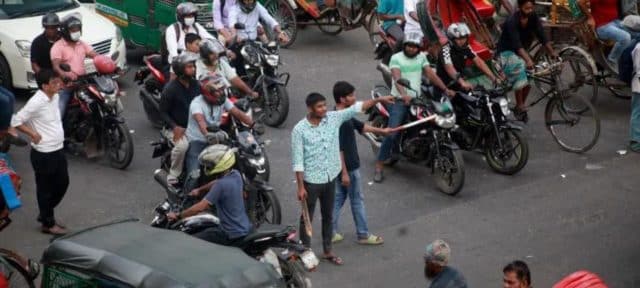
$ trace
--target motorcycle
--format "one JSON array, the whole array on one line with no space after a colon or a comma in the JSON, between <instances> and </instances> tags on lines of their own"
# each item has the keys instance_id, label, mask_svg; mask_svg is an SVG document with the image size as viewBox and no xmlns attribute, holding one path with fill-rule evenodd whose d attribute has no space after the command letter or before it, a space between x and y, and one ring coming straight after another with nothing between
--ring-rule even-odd
<instances>
[{"instance_id":1,"label":"motorcycle","mask_svg":"<svg viewBox=\"0 0 640 288\"><path fill-rule=\"evenodd\" d=\"M168 81L162 71L162 60L160 54L154 54L143 58L145 65L136 72L134 79L139 86L140 89L139 96L142 102L144 110L148 120L152 123L153 127L160 128L164 126L164 122L160 113L159 106L162 89Z\"/></svg>"},{"instance_id":2,"label":"motorcycle","mask_svg":"<svg viewBox=\"0 0 640 288\"><path fill-rule=\"evenodd\" d=\"M102 74L98 72L90 73L79 77L72 84L74 91L73 95L69 101L63 120L65 135L66 145L73 150L78 151L83 148L87 157L92 157L106 152L112 167L119 169L126 169L133 159L134 149L132 137L123 117L122 118L123 107L120 101L121 92L116 81L113 79L118 71L108 74ZM61 69L66 72L71 71L67 64L61 64Z\"/></svg>"},{"instance_id":3,"label":"motorcycle","mask_svg":"<svg viewBox=\"0 0 640 288\"><path fill-rule=\"evenodd\" d=\"M419 92L412 89L408 80L402 78L396 82L419 96L411 100L409 117L409 123L402 126L402 131L398 132L397 149L401 155L412 161L421 161L431 168L433 177L439 190L444 193L452 196L457 194L463 186L465 178L464 164L461 152L451 137L451 132L455 126L456 117L448 97L434 94L431 86L427 85L424 80ZM368 111L368 120L371 126L382 128L387 126L389 115L386 107L379 103ZM373 151L377 154L384 138L371 133L365 133L365 138L371 143ZM371 93L371 98L376 98L390 94L390 89L386 86L377 86ZM397 164L398 159L391 158L386 164L391 165Z\"/></svg>"},{"instance_id":4,"label":"motorcycle","mask_svg":"<svg viewBox=\"0 0 640 288\"><path fill-rule=\"evenodd\" d=\"M313 271L319 263L318 259L314 252L295 241L297 233L294 227L277 225L262 225L245 237L231 245L241 249L248 255L255 258L259 261L272 265L285 282L287 287L311 287L311 281L306 271ZM151 223L152 227L179 231L192 235L208 228L217 227L220 223L219 219L214 215L206 213L184 218L174 222L170 222L167 217L168 212L179 212L188 207L182 203L188 203L188 199L183 199L167 190L169 198L154 209L155 217ZM158 182L163 180L155 177Z\"/></svg>"},{"instance_id":5,"label":"motorcycle","mask_svg":"<svg viewBox=\"0 0 640 288\"><path fill-rule=\"evenodd\" d=\"M489 167L500 174L512 175L520 171L526 164L528 160L528 145L526 140L519 132L523 129L506 118L511 113L505 96L508 89L500 87L490 91L480 86L467 93L458 92L454 100L454 109L457 116L459 128L453 131L452 136L455 142L463 149L469 151L479 150L483 152Z\"/></svg>"}]
</instances>

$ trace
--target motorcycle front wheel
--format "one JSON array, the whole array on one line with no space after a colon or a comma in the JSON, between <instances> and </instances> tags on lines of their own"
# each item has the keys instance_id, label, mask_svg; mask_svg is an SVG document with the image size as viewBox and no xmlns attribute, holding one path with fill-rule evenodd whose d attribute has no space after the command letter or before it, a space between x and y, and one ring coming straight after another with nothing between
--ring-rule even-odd
<instances>
[{"instance_id":1,"label":"motorcycle front wheel","mask_svg":"<svg viewBox=\"0 0 640 288\"><path fill-rule=\"evenodd\" d=\"M492 134L485 145L485 154L486 160L491 169L499 173L507 175L512 175L520 171L525 166L528 161L528 146L527 142L524 138L518 131L510 129L504 129L499 131L499 135ZM501 145L499 145L497 136L499 136Z\"/></svg>"},{"instance_id":2,"label":"motorcycle front wheel","mask_svg":"<svg viewBox=\"0 0 640 288\"><path fill-rule=\"evenodd\" d=\"M258 198L254 207L255 211L254 216L255 214L255 219L251 219L257 228L264 223L271 224L281 224L281 208L280 203L274 191L263 191L260 193L258 193Z\"/></svg>"},{"instance_id":3,"label":"motorcycle front wheel","mask_svg":"<svg viewBox=\"0 0 640 288\"><path fill-rule=\"evenodd\" d=\"M282 271L282 275L287 287L306 288L312 288L311 280L307 274L300 260L294 261L288 261L280 259L279 261L281 266Z\"/></svg>"},{"instance_id":4,"label":"motorcycle front wheel","mask_svg":"<svg viewBox=\"0 0 640 288\"><path fill-rule=\"evenodd\" d=\"M277 84L279 85L274 85L266 89L268 95L264 95L264 97L269 97L269 103L267 106L266 101L263 110L265 115L264 120L265 124L271 127L277 127L281 125L286 119L288 115L289 111L289 99L287 90L285 86Z\"/></svg>"},{"instance_id":5,"label":"motorcycle front wheel","mask_svg":"<svg viewBox=\"0 0 640 288\"><path fill-rule=\"evenodd\" d=\"M125 123L120 123L106 130L106 147L111 166L118 169L124 169L129 166L133 158L134 150L133 141L129 129Z\"/></svg>"},{"instance_id":6,"label":"motorcycle front wheel","mask_svg":"<svg viewBox=\"0 0 640 288\"><path fill-rule=\"evenodd\" d=\"M443 193L448 195L453 196L459 193L464 184L465 178L465 172L463 159L461 150L457 149L444 148L440 150L440 155L434 159L433 168L434 172L433 173L434 180L438 189Z\"/></svg>"}]
</instances>

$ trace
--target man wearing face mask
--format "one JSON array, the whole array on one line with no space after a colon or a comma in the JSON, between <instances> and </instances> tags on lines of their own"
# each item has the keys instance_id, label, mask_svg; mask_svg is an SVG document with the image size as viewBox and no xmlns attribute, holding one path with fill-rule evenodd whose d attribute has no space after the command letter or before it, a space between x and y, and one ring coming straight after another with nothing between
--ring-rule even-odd
<instances>
[{"instance_id":1,"label":"man wearing face mask","mask_svg":"<svg viewBox=\"0 0 640 288\"><path fill-rule=\"evenodd\" d=\"M62 38L56 42L51 49L50 55L54 71L59 75L70 80L75 80L86 74L84 62L85 58L94 58L97 54L90 45L80 39L82 35L82 28L81 15L75 13L65 16L62 20L60 30ZM59 108L63 120L67 104L72 95L73 90L68 87L63 89L59 93ZM67 64L70 68L69 72L62 71L60 64Z\"/></svg>"}]
</instances>

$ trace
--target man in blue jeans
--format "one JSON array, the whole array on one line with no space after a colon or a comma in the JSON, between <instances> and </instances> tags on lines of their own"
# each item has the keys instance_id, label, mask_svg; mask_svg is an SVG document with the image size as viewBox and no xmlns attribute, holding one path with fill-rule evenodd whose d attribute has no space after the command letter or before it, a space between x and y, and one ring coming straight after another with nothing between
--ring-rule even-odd
<instances>
[{"instance_id":1,"label":"man in blue jeans","mask_svg":"<svg viewBox=\"0 0 640 288\"><path fill-rule=\"evenodd\" d=\"M635 74L632 80L631 84L632 92L631 110L630 129L630 142L629 149L634 152L640 153L640 77L640 44L637 44L632 53L632 57L634 65L634 70Z\"/></svg>"},{"instance_id":2,"label":"man in blue jeans","mask_svg":"<svg viewBox=\"0 0 640 288\"><path fill-rule=\"evenodd\" d=\"M20 138L19 138L15 129L10 126L11 119L14 111L15 99L14 94L10 91L1 86L0 87L0 140L6 137L10 144L20 146L26 146L28 143Z\"/></svg>"},{"instance_id":3,"label":"man in blue jeans","mask_svg":"<svg viewBox=\"0 0 640 288\"><path fill-rule=\"evenodd\" d=\"M393 130L390 128L378 128L367 125L356 119L352 118L351 120L343 123L340 127L339 141L340 145L340 155L342 167L341 173L336 182L336 192L334 204L333 219L333 233L332 242L336 243L344 240L344 236L338 232L338 222L341 210L347 198L350 198L351 209L356 229L359 244L370 245L378 245L384 242L382 238L369 233L367 225L365 206L361 189L360 163L354 130L356 130L361 134L364 132L370 132L378 134L389 134ZM355 88L349 82L339 81L333 86L333 94L336 105L336 110L345 110L356 103Z\"/></svg>"}]
</instances>

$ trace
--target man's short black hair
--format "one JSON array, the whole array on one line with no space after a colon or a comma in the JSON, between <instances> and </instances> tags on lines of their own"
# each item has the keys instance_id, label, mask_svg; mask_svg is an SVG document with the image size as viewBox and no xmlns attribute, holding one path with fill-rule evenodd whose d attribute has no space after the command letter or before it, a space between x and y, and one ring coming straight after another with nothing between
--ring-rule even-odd
<instances>
[{"instance_id":1,"label":"man's short black hair","mask_svg":"<svg viewBox=\"0 0 640 288\"><path fill-rule=\"evenodd\" d=\"M531 2L534 6L535 4L535 0L518 0L518 7L521 7L528 2Z\"/></svg>"},{"instance_id":2,"label":"man's short black hair","mask_svg":"<svg viewBox=\"0 0 640 288\"><path fill-rule=\"evenodd\" d=\"M40 72L35 75L37 85L39 89L42 89L43 85L48 84L49 84L51 80L55 78L59 78L59 75L54 71L50 69L42 69Z\"/></svg>"},{"instance_id":3,"label":"man's short black hair","mask_svg":"<svg viewBox=\"0 0 640 288\"><path fill-rule=\"evenodd\" d=\"M187 33L185 37L185 44L190 44L194 42L194 41L201 40L201 38L198 34L192 33Z\"/></svg>"},{"instance_id":4,"label":"man's short black hair","mask_svg":"<svg viewBox=\"0 0 640 288\"><path fill-rule=\"evenodd\" d=\"M347 96L351 94L355 91L355 87L349 83L345 81L339 81L334 84L333 91L333 96L336 104L340 104L340 99Z\"/></svg>"},{"instance_id":5,"label":"man's short black hair","mask_svg":"<svg viewBox=\"0 0 640 288\"><path fill-rule=\"evenodd\" d=\"M514 272L519 281L524 282L529 285L531 285L531 276L530 271L527 264L525 262L518 260L516 260L506 265L503 269L503 273L509 273Z\"/></svg>"},{"instance_id":6,"label":"man's short black hair","mask_svg":"<svg viewBox=\"0 0 640 288\"><path fill-rule=\"evenodd\" d=\"M326 98L322 95L316 92L313 92L308 95L305 100L307 107L312 107L318 103L324 101L326 101Z\"/></svg>"}]
</instances>

